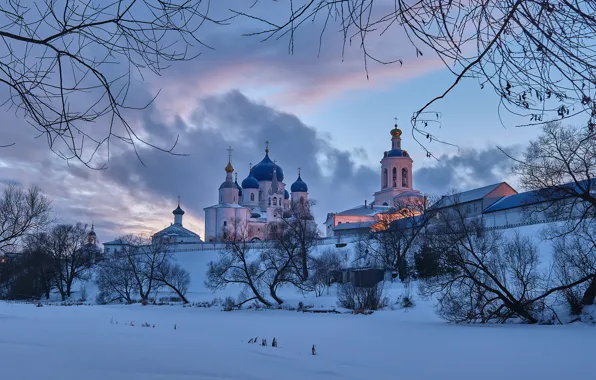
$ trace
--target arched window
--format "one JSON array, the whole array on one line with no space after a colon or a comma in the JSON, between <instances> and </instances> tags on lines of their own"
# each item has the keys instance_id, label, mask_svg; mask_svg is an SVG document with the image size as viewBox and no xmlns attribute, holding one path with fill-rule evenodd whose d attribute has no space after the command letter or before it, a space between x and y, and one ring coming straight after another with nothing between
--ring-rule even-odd
<instances>
[{"instance_id":1,"label":"arched window","mask_svg":"<svg viewBox=\"0 0 596 380\"><path fill-rule=\"evenodd\" d=\"M388 204L389 203L385 202L384 201L383 206L388 206Z\"/></svg>"},{"instance_id":2,"label":"arched window","mask_svg":"<svg viewBox=\"0 0 596 380\"><path fill-rule=\"evenodd\" d=\"M301 196L300 199L300 203L303 204L304 204L305 201L303 196Z\"/></svg>"},{"instance_id":3,"label":"arched window","mask_svg":"<svg viewBox=\"0 0 596 380\"><path fill-rule=\"evenodd\" d=\"M393 177L393 187L397 187L397 169L394 167L392 171Z\"/></svg>"},{"instance_id":4,"label":"arched window","mask_svg":"<svg viewBox=\"0 0 596 380\"><path fill-rule=\"evenodd\" d=\"M277 206L277 199L275 196L273 199L273 205L276 206Z\"/></svg>"},{"instance_id":5,"label":"arched window","mask_svg":"<svg viewBox=\"0 0 596 380\"><path fill-rule=\"evenodd\" d=\"M408 170L405 168L403 168L402 171L402 187L408 187Z\"/></svg>"},{"instance_id":6,"label":"arched window","mask_svg":"<svg viewBox=\"0 0 596 380\"><path fill-rule=\"evenodd\" d=\"M388 170L389 169L385 168L383 174L383 182L382 186L383 188L387 188L388 184Z\"/></svg>"},{"instance_id":7,"label":"arched window","mask_svg":"<svg viewBox=\"0 0 596 380\"><path fill-rule=\"evenodd\" d=\"M250 196L250 200L253 201L254 201L254 193L251 193Z\"/></svg>"},{"instance_id":8,"label":"arched window","mask_svg":"<svg viewBox=\"0 0 596 380\"><path fill-rule=\"evenodd\" d=\"M271 198L269 198L268 201L268 205L271 206Z\"/></svg>"},{"instance_id":9,"label":"arched window","mask_svg":"<svg viewBox=\"0 0 596 380\"><path fill-rule=\"evenodd\" d=\"M220 204L223 200L223 198L221 195L220 198Z\"/></svg>"}]
</instances>

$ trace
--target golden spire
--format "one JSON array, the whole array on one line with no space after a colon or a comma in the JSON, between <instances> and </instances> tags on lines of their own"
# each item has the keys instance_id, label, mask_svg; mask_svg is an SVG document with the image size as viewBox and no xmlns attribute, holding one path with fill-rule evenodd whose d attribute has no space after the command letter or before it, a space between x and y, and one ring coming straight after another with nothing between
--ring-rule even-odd
<instances>
[{"instance_id":1,"label":"golden spire","mask_svg":"<svg viewBox=\"0 0 596 380\"><path fill-rule=\"evenodd\" d=\"M398 128L397 120L398 118L396 117L394 118L395 122L394 128L390 131L390 134L394 137L400 137L402 133L401 129Z\"/></svg>"},{"instance_id":2,"label":"golden spire","mask_svg":"<svg viewBox=\"0 0 596 380\"><path fill-rule=\"evenodd\" d=\"M231 152L233 151L231 147L231 146L228 149L227 148L229 156L228 163L225 168L225 171L229 173L231 173L235 170L234 169L231 163Z\"/></svg>"}]
</instances>

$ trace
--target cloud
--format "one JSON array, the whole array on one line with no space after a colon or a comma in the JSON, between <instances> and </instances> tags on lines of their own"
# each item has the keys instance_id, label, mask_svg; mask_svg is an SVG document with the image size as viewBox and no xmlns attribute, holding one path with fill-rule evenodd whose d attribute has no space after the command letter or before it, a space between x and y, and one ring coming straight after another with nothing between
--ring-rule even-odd
<instances>
[{"instance_id":1,"label":"cloud","mask_svg":"<svg viewBox=\"0 0 596 380\"><path fill-rule=\"evenodd\" d=\"M279 111L265 104L252 101L238 91L232 91L225 94L205 97L197 101L197 106L191 117L191 127L180 118L168 129L146 116L143 122L147 130L167 130L171 134L182 133L177 151L188 153L185 157L173 156L154 150L142 149L140 155L146 167L142 166L130 150L113 157L109 170L101 173L105 182L149 194L165 203L169 202L169 207L154 210L165 220L171 219L170 210L174 208L176 196L181 196L183 207L194 221L196 228L202 229L203 208L218 202L218 187L225 178L224 168L227 162L226 148L231 145L233 149L233 162L240 183L248 174L249 163L256 164L264 157L265 140L271 141L270 155L284 170L285 177L284 181L289 187L297 177L298 166L302 171L302 178L308 183L310 196L318 202L315 212L318 222L323 223L326 212L337 211L370 198L377 186L377 173L371 169L359 165L353 153L334 148L326 137L303 123L294 115ZM362 156L363 152L357 150L356 155Z\"/></svg>"},{"instance_id":2,"label":"cloud","mask_svg":"<svg viewBox=\"0 0 596 380\"><path fill-rule=\"evenodd\" d=\"M439 161L436 165L415 170L413 179L416 187L426 193L439 196L453 190L463 191L508 180L510 176L512 162L505 154L496 147L489 147L482 150L477 150L473 148L463 148L458 155L451 156L446 154L439 157ZM503 149L510 154L519 150L520 146L511 146Z\"/></svg>"}]
</instances>

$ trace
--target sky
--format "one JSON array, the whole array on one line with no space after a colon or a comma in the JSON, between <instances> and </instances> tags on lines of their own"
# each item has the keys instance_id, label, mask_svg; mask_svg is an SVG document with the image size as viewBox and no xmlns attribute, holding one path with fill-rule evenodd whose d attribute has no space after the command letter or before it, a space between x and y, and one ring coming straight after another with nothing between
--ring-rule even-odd
<instances>
[{"instance_id":1,"label":"sky","mask_svg":"<svg viewBox=\"0 0 596 380\"><path fill-rule=\"evenodd\" d=\"M196 47L202 55L191 61L174 64L160 76L134 75L130 97L142 104L160 93L147 109L128 113L126 117L142 136L152 143L166 147L178 139L175 156L144 146L137 146L141 163L129 145L114 143L107 169L99 171L64 161L49 150L47 142L19 115L4 106L0 130L3 141L16 144L0 150L0 183L16 182L26 186L39 185L53 201L53 211L59 222L94 224L100 241L108 241L126 233L153 233L172 223L178 195L185 212L183 225L203 235L203 208L218 202L218 186L224 181L229 145L233 148L232 161L240 182L248 175L249 163L256 164L264 157L265 141L270 141L270 155L284 170L287 187L296 179L299 166L312 198L316 200L315 217L321 226L327 213L340 211L372 200L372 194L380 188L380 161L384 151L390 149L390 131L396 120L403 132L402 144L414 160L413 187L429 195L439 195L455 190L464 190L506 180L515 186L515 179L509 175L511 164L499 147L518 155L539 130L535 128L517 128L513 119L499 117L498 98L490 89L481 90L475 79L465 80L449 95L430 109L441 114L440 124L429 126L434 134L452 144L424 143L437 158L426 158L424 149L413 140L410 119L412 113L451 84L455 78L432 53L417 58L414 49L399 32L368 40L371 53L384 60L403 59L403 64L382 65L369 62L367 74L359 44L348 46L342 56L342 36L334 31L325 33L320 50L318 26L306 27L296 36L293 54L288 53L288 40L261 41L260 37L242 36L263 26L240 18L227 26L208 26L198 31L202 40L212 48ZM253 9L273 16L284 15L280 3L266 3L271 8ZM215 16L225 16L228 8L214 9ZM103 125L86 126L101 133Z\"/></svg>"}]
</instances>

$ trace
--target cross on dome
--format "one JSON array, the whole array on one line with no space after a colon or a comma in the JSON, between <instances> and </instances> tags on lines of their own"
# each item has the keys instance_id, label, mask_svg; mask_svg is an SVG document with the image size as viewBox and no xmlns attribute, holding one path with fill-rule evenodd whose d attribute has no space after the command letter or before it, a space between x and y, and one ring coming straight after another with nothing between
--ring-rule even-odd
<instances>
[{"instance_id":1,"label":"cross on dome","mask_svg":"<svg viewBox=\"0 0 596 380\"><path fill-rule=\"evenodd\" d=\"M266 146L266 150L265 150L267 154L269 151L269 146L270 142L268 140L266 141L265 142Z\"/></svg>"}]
</instances>

